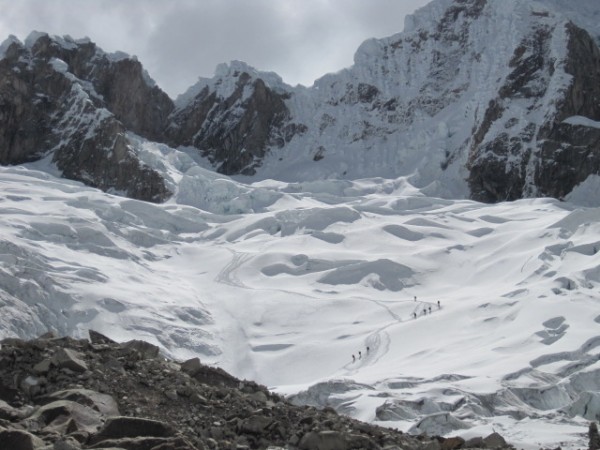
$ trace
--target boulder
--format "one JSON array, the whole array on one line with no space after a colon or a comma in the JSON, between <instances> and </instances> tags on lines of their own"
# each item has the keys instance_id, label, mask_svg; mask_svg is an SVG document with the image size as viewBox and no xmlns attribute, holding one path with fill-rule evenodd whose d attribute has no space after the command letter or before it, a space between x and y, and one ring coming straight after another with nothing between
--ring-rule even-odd
<instances>
[{"instance_id":1,"label":"boulder","mask_svg":"<svg viewBox=\"0 0 600 450\"><path fill-rule=\"evenodd\" d=\"M37 375L43 375L47 374L50 370L52 366L52 361L49 359L44 359L38 363L34 366L33 367L33 372Z\"/></svg>"},{"instance_id":2,"label":"boulder","mask_svg":"<svg viewBox=\"0 0 600 450\"><path fill-rule=\"evenodd\" d=\"M505 440L501 435L496 432L494 432L483 439L486 448L493 449L506 447L507 444Z\"/></svg>"},{"instance_id":3,"label":"boulder","mask_svg":"<svg viewBox=\"0 0 600 450\"><path fill-rule=\"evenodd\" d=\"M441 445L441 449L444 450L456 450L462 448L465 444L465 439L464 439L460 437L451 437L444 440Z\"/></svg>"},{"instance_id":4,"label":"boulder","mask_svg":"<svg viewBox=\"0 0 600 450\"><path fill-rule=\"evenodd\" d=\"M193 376L197 373L202 369L202 365L199 358L195 357L195 358L190 359L182 363L180 369L184 372L191 376Z\"/></svg>"},{"instance_id":5,"label":"boulder","mask_svg":"<svg viewBox=\"0 0 600 450\"><path fill-rule=\"evenodd\" d=\"M54 354L51 361L55 365L59 368L65 368L71 370L75 372L84 372L88 370L87 364L83 361L81 356L76 352L68 348L61 348Z\"/></svg>"},{"instance_id":6,"label":"boulder","mask_svg":"<svg viewBox=\"0 0 600 450\"><path fill-rule=\"evenodd\" d=\"M132 340L121 344L123 348L130 349L134 350L138 352L142 359L148 359L157 357L159 353L159 347L157 346L141 340Z\"/></svg>"},{"instance_id":7,"label":"boulder","mask_svg":"<svg viewBox=\"0 0 600 450\"><path fill-rule=\"evenodd\" d=\"M261 415L253 415L245 419L241 424L241 432L259 435L263 433L274 421L272 418Z\"/></svg>"},{"instance_id":8,"label":"boulder","mask_svg":"<svg viewBox=\"0 0 600 450\"><path fill-rule=\"evenodd\" d=\"M184 438L180 436L175 437L164 438L158 437L140 437L113 439L107 439L85 448L108 450L198 450Z\"/></svg>"},{"instance_id":9,"label":"boulder","mask_svg":"<svg viewBox=\"0 0 600 450\"><path fill-rule=\"evenodd\" d=\"M103 423L103 415L99 412L91 408L69 400L58 400L42 406L29 418L39 423L40 427L46 429L63 433L69 433L75 431L95 432Z\"/></svg>"},{"instance_id":10,"label":"boulder","mask_svg":"<svg viewBox=\"0 0 600 450\"><path fill-rule=\"evenodd\" d=\"M52 450L79 450L82 448L80 443L76 440L70 437L67 438L61 439L60 439L53 444Z\"/></svg>"},{"instance_id":11,"label":"boulder","mask_svg":"<svg viewBox=\"0 0 600 450\"><path fill-rule=\"evenodd\" d=\"M17 419L20 415L18 410L14 408L4 401L0 399L0 419L11 421Z\"/></svg>"},{"instance_id":12,"label":"boulder","mask_svg":"<svg viewBox=\"0 0 600 450\"><path fill-rule=\"evenodd\" d=\"M379 450L380 448L372 439L367 436L360 434L349 434L347 438L348 445L348 449L351 450L357 449L364 450Z\"/></svg>"},{"instance_id":13,"label":"boulder","mask_svg":"<svg viewBox=\"0 0 600 450\"><path fill-rule=\"evenodd\" d=\"M115 341L96 331L89 329L91 330L88 330L89 337L92 344L116 344L116 342Z\"/></svg>"},{"instance_id":14,"label":"boulder","mask_svg":"<svg viewBox=\"0 0 600 450\"><path fill-rule=\"evenodd\" d=\"M331 431L327 430L318 432L312 431L304 435L301 439L298 446L300 450L348 450L348 445L346 440L342 434L336 431Z\"/></svg>"},{"instance_id":15,"label":"boulder","mask_svg":"<svg viewBox=\"0 0 600 450\"><path fill-rule=\"evenodd\" d=\"M109 418L104 425L90 440L95 443L111 439L131 438L140 437L158 437L162 438L174 436L176 432L175 428L168 424L160 421L134 417L121 416Z\"/></svg>"},{"instance_id":16,"label":"boulder","mask_svg":"<svg viewBox=\"0 0 600 450\"><path fill-rule=\"evenodd\" d=\"M1 449L12 450L41 450L45 445L41 439L28 432L23 430L19 430L0 428L0 442L2 445Z\"/></svg>"},{"instance_id":17,"label":"boulder","mask_svg":"<svg viewBox=\"0 0 600 450\"><path fill-rule=\"evenodd\" d=\"M0 400L3 400L9 403L11 403L15 401L19 396L19 390L15 389L12 387L5 385L0 379Z\"/></svg>"},{"instance_id":18,"label":"boulder","mask_svg":"<svg viewBox=\"0 0 600 450\"><path fill-rule=\"evenodd\" d=\"M103 394L89 389L71 389L67 390L57 391L40 400L43 402L47 401L51 402L59 400L68 400L91 408L97 411L101 414L107 417L112 416L120 416L120 414L117 403L113 397L107 394Z\"/></svg>"}]
</instances>

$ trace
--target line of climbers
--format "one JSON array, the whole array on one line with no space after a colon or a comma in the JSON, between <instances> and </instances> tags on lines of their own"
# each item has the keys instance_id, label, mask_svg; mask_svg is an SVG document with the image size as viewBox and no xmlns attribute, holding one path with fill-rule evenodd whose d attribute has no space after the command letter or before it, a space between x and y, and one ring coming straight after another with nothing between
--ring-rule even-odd
<instances>
[{"instance_id":1,"label":"line of climbers","mask_svg":"<svg viewBox=\"0 0 600 450\"><path fill-rule=\"evenodd\" d=\"M432 312L432 307L430 304L429 306L423 309L422 311L422 315L426 315L428 310L430 315ZM358 350L358 360L362 359L362 352ZM352 356L352 363L356 362L356 357L353 353ZM441 303L438 299L437 303L438 309L441 309ZM416 311L412 313L415 320L418 316ZM366 352L368 355L370 348L371 347L367 346L366 348ZM417 301L417 297L415 296L414 295L414 299L415 303Z\"/></svg>"},{"instance_id":2,"label":"line of climbers","mask_svg":"<svg viewBox=\"0 0 600 450\"><path fill-rule=\"evenodd\" d=\"M432 306L430 305L427 307L423 308L422 313L422 315L427 315L427 311L428 313L428 310L430 315L432 312ZM437 302L438 309L441 309L441 304L439 300ZM418 318L417 317L417 313L416 310L413 314L414 319ZM415 296L414 295L414 299L415 303L417 301L417 297Z\"/></svg>"},{"instance_id":3,"label":"line of climbers","mask_svg":"<svg viewBox=\"0 0 600 450\"><path fill-rule=\"evenodd\" d=\"M362 352L360 351L358 351L358 358L359 360L362 359ZM352 355L352 361L355 362L356 362L356 357L353 353ZM366 348L366 354L369 354L370 348L368 345Z\"/></svg>"}]
</instances>

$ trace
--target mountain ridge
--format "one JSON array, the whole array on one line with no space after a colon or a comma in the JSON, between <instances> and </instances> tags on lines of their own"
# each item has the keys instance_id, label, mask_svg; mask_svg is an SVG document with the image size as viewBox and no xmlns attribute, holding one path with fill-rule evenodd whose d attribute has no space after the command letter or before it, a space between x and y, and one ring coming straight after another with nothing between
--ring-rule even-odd
<instances>
[{"instance_id":1,"label":"mountain ridge","mask_svg":"<svg viewBox=\"0 0 600 450\"><path fill-rule=\"evenodd\" d=\"M97 110L94 122L106 123L97 134L121 138L119 157L107 160L107 151L93 153L94 158L106 161L101 170L76 167L91 157L85 147L94 140L65 136L73 143L63 157L54 155L53 160L65 176L141 199L164 201L177 193L177 182L160 168L164 163L141 163L139 144L125 135L129 132L189 153L200 165L250 182L269 178L290 181L408 176L411 183L430 194L448 198L469 198L491 202L525 197L548 196L565 199L577 186L597 176L600 165L596 152L597 132L580 121L576 125L563 122L575 115L599 121L597 85L600 51L588 33L568 23L570 16L588 27L592 22L571 11L559 0L529 3L511 1L502 3L479 0L436 0L407 17L404 31L388 38L367 40L357 49L354 66L319 78L311 88L287 86L277 74L260 72L239 61L220 65L212 79L202 79L174 101L153 84L137 60L120 55L110 58L87 39L78 41L34 33L21 48L35 52L36 58L79 85ZM24 123L46 123L46 132L29 144L28 158L13 159L2 155L15 143L7 137L0 158L3 164L29 160L52 151L46 142L57 126L80 124L75 120L54 124L33 112ZM8 74L7 56L18 42L11 38L3 44L3 60ZM127 171L106 176L125 157ZM19 135L23 133L7 123L3 135ZM2 96L9 105L15 94L8 90ZM89 63L98 65L98 75L91 73ZM584 4L591 12L599 9L590 2ZM127 187L127 178L132 178L137 187ZM92 144L108 150L109 142ZM37 97L51 97L45 92L36 92ZM53 113L69 117L69 110ZM88 67L79 61L87 57Z\"/></svg>"}]
</instances>

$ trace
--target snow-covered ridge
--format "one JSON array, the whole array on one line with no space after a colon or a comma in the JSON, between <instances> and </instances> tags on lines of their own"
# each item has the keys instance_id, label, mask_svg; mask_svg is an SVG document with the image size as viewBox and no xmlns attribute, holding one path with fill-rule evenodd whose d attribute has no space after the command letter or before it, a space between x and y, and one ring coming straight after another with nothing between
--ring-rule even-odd
<instances>
[{"instance_id":1,"label":"snow-covered ridge","mask_svg":"<svg viewBox=\"0 0 600 450\"><path fill-rule=\"evenodd\" d=\"M594 172L591 168L574 179L566 173L543 176L553 170L554 154L559 147L574 153L586 143L572 142L572 136L549 132L566 117L578 114L596 122L600 119L600 107L569 103L583 97L569 90L582 84L586 72L593 73L593 61L571 61L569 22L574 16L564 1L503 2L436 0L407 17L405 30L388 38L367 40L357 49L353 66L321 78L310 88L287 86L277 74L260 71L238 60L217 66L214 78L201 79L174 103L158 94L159 106L145 102L154 85L145 72L141 75L149 89L144 98L128 98L125 92L114 95L109 109L130 130L148 139L193 149L206 158L191 158L202 166L232 174L242 173L253 178L239 178L246 181L275 179L292 182L380 177L389 178L407 177L411 184L431 195L449 198L474 198L489 201L535 196L564 197ZM124 61L125 55L108 56L96 48L100 66ZM67 36L53 39L64 49L83 44ZM25 41L31 46L45 34L33 32ZM66 66L55 59L54 68L67 75ZM92 98L103 100L97 94L82 82ZM600 7L585 0L588 12ZM579 75L570 72L567 67L581 67ZM590 48L579 36L579 49ZM126 84L126 92L138 92ZM561 142L551 140L553 136L561 136ZM140 125L139 115L148 120ZM133 114L128 105L138 108Z\"/></svg>"},{"instance_id":2,"label":"snow-covered ridge","mask_svg":"<svg viewBox=\"0 0 600 450\"><path fill-rule=\"evenodd\" d=\"M236 89L239 76L243 73L248 74L251 79L260 79L271 89L277 92L286 92L292 89L290 85L285 84L280 76L273 72L260 71L244 62L235 60L228 63L221 63L216 67L214 76L211 78L206 78L200 77L197 83L187 89L184 93L179 95L175 101L177 109L185 108L203 89L208 88L211 92L215 92L219 98L226 99L230 97Z\"/></svg>"},{"instance_id":3,"label":"snow-covered ridge","mask_svg":"<svg viewBox=\"0 0 600 450\"><path fill-rule=\"evenodd\" d=\"M4 57L5 50L12 44L16 43L23 46L28 49L31 50L40 38L49 38L55 44L65 50L76 50L81 45L90 44L94 45L96 58L105 58L109 61L115 63L120 61L130 59L137 62L137 57L122 51L106 52L98 47L87 37L75 39L68 35L51 35L45 32L36 31L32 31L25 39L22 43L16 36L12 35L0 44L0 60ZM148 72L144 70L144 77L149 87L157 86L155 81Z\"/></svg>"}]
</instances>

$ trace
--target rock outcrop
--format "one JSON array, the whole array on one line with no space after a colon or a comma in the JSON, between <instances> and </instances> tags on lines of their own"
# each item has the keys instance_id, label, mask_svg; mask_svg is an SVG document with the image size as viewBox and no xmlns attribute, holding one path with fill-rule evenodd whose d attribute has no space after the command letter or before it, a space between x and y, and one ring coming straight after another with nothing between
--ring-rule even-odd
<instances>
[{"instance_id":1,"label":"rock outcrop","mask_svg":"<svg viewBox=\"0 0 600 450\"><path fill-rule=\"evenodd\" d=\"M0 447L14 450L72 450L89 449L164 450L289 448L294 449L359 449L402 448L408 450L475 448L512 449L501 437L494 435L466 442L462 439L407 435L401 432L362 423L337 414L334 409L294 406L252 381L242 381L211 367L204 366L196 359L182 363L166 360L158 354L158 348L141 340L120 344L92 331L91 341L68 338L58 338L48 335L34 340L4 339L0 344Z\"/></svg>"},{"instance_id":2,"label":"rock outcrop","mask_svg":"<svg viewBox=\"0 0 600 450\"><path fill-rule=\"evenodd\" d=\"M555 71L556 55L551 51L555 30L540 26L515 49L510 64L512 71L499 92L499 97L491 101L481 123L472 140L469 159L469 184L473 199L492 202L535 196L547 196L562 199L576 186L592 174L600 174L600 129L583 123L575 124L564 121L577 115L591 121L600 121L600 84L597 78L600 74L600 50L590 35L572 24L566 26L568 58L564 63L564 71L571 79L563 93L555 100L555 105L543 105ZM530 112L548 108L542 123L517 118L514 111L510 111L513 105L519 102L525 103ZM493 128L505 131L492 133Z\"/></svg>"},{"instance_id":3,"label":"rock outcrop","mask_svg":"<svg viewBox=\"0 0 600 450\"><path fill-rule=\"evenodd\" d=\"M66 178L77 180L106 191L116 191L137 199L159 202L166 200L170 193L161 175L141 162L126 132L131 131L153 138L158 137L173 106L169 98L159 89L148 84L139 62L126 58L111 58L89 41L74 41L70 39L51 38L46 34L32 34L24 44L16 40L5 42L4 57L0 61L0 164L17 164L33 161L48 156Z\"/></svg>"},{"instance_id":4,"label":"rock outcrop","mask_svg":"<svg viewBox=\"0 0 600 450\"><path fill-rule=\"evenodd\" d=\"M266 84L264 80L253 74L254 70L242 63L232 63L223 74L218 76L216 81L201 88L197 86L192 89L200 91L189 101L173 113L167 132L167 141L174 146L192 146L196 148L213 163L218 171L225 174L240 174L253 175L269 148L282 148L295 133L302 130L301 126L290 123L290 112L284 101L291 94L278 92ZM231 86L230 90L218 89L223 83Z\"/></svg>"}]
</instances>

